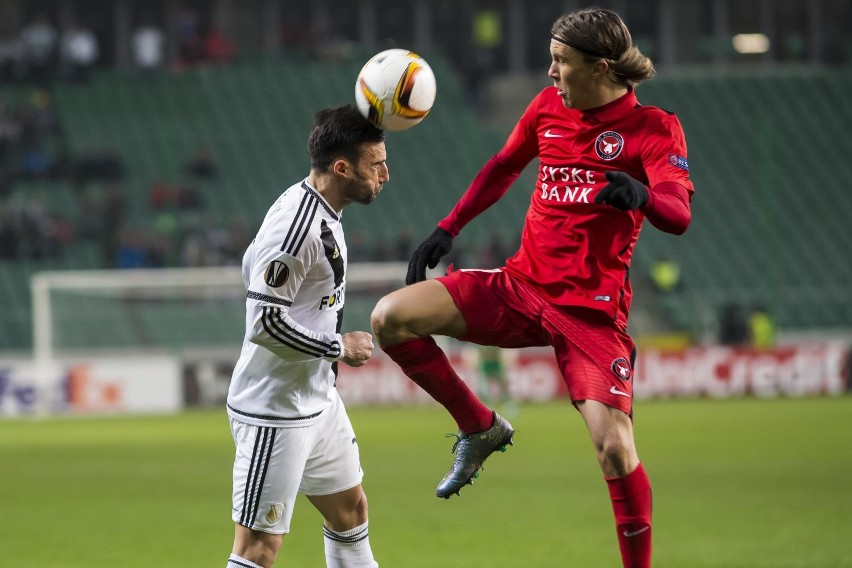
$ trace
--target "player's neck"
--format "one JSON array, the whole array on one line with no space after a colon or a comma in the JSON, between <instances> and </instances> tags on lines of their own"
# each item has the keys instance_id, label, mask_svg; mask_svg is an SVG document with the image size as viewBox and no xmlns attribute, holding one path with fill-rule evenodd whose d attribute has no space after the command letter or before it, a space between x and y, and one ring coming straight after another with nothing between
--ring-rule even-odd
<instances>
[{"instance_id":1,"label":"player's neck","mask_svg":"<svg viewBox=\"0 0 852 568\"><path fill-rule=\"evenodd\" d=\"M320 174L312 170L308 176L306 181L311 186L321 195L335 212L340 213L344 207L341 197L334 180L329 176Z\"/></svg>"},{"instance_id":2,"label":"player's neck","mask_svg":"<svg viewBox=\"0 0 852 568\"><path fill-rule=\"evenodd\" d=\"M599 92L597 103L594 108L601 107L606 105L624 96L628 91L628 87L621 85L613 84L609 84L602 87Z\"/></svg>"}]
</instances>

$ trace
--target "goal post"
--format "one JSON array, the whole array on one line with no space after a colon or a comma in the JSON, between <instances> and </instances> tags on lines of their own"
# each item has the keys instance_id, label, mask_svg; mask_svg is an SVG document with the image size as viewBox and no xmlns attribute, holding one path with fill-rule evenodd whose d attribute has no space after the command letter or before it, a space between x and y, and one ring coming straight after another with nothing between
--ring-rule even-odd
<instances>
[{"instance_id":1,"label":"goal post","mask_svg":"<svg viewBox=\"0 0 852 568\"><path fill-rule=\"evenodd\" d=\"M32 315L32 353L39 414L49 413L49 402L57 385L57 361L64 357L86 357L106 354L111 357L149 353L180 354L189 350L229 349L238 351L244 334L246 293L239 266L220 267L55 271L38 272L31 277ZM406 262L349 263L346 279L346 299L344 331L360 330L369 331L369 315L380 297L403 286L407 267Z\"/></svg>"},{"instance_id":2,"label":"goal post","mask_svg":"<svg viewBox=\"0 0 852 568\"><path fill-rule=\"evenodd\" d=\"M209 296L211 283L219 294L235 296L243 283L239 269L232 267L210 267L212 268L170 269L88 270L84 271L48 271L34 274L31 281L33 332L33 351L36 362L53 360L55 350L54 319L56 294L70 293L78 299L88 297L110 298L119 301L131 298L138 299L156 297L166 298L170 290L192 288L192 294ZM109 340L103 343L109 347Z\"/></svg>"}]
</instances>

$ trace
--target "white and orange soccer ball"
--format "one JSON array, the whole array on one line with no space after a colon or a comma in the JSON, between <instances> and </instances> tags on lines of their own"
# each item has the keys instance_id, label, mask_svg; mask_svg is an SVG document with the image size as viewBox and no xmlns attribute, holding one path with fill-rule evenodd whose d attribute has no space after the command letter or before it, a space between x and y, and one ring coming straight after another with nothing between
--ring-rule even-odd
<instances>
[{"instance_id":1,"label":"white and orange soccer ball","mask_svg":"<svg viewBox=\"0 0 852 568\"><path fill-rule=\"evenodd\" d=\"M368 60L359 73L355 87L356 105L362 114L379 128L392 131L405 130L419 123L430 111L436 98L436 79L430 66L423 58L411 51L403 49L388 49L377 54Z\"/></svg>"}]
</instances>

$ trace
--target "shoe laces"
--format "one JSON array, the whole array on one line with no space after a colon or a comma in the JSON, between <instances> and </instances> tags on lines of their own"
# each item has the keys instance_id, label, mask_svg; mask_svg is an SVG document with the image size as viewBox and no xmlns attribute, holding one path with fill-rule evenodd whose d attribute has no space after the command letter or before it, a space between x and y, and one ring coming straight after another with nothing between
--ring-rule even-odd
<instances>
[{"instance_id":1,"label":"shoe laces","mask_svg":"<svg viewBox=\"0 0 852 568\"><path fill-rule=\"evenodd\" d=\"M444 435L446 438L455 437L456 439L451 449L451 453L456 453L457 448L462 441L463 439L461 435L460 434L452 433L448 433Z\"/></svg>"}]
</instances>

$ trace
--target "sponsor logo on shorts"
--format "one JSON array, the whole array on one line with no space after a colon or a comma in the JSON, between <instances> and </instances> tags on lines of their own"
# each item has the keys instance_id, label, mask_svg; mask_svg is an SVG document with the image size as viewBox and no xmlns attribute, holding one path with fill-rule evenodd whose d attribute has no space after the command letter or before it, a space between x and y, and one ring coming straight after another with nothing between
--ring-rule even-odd
<instances>
[{"instance_id":1,"label":"sponsor logo on shorts","mask_svg":"<svg viewBox=\"0 0 852 568\"><path fill-rule=\"evenodd\" d=\"M270 523L274 523L278 521L283 516L284 508L283 504L274 504L270 506L270 507L265 516L266 520Z\"/></svg>"},{"instance_id":2,"label":"sponsor logo on shorts","mask_svg":"<svg viewBox=\"0 0 852 568\"><path fill-rule=\"evenodd\" d=\"M610 393L616 395L627 397L631 396L629 393L622 391L618 389L614 386L613 385L610 389Z\"/></svg>"},{"instance_id":3,"label":"sponsor logo on shorts","mask_svg":"<svg viewBox=\"0 0 852 568\"><path fill-rule=\"evenodd\" d=\"M618 378L624 381L630 380L632 374L632 370L629 362L623 357L619 357L614 360L611 365L611 369Z\"/></svg>"}]
</instances>

